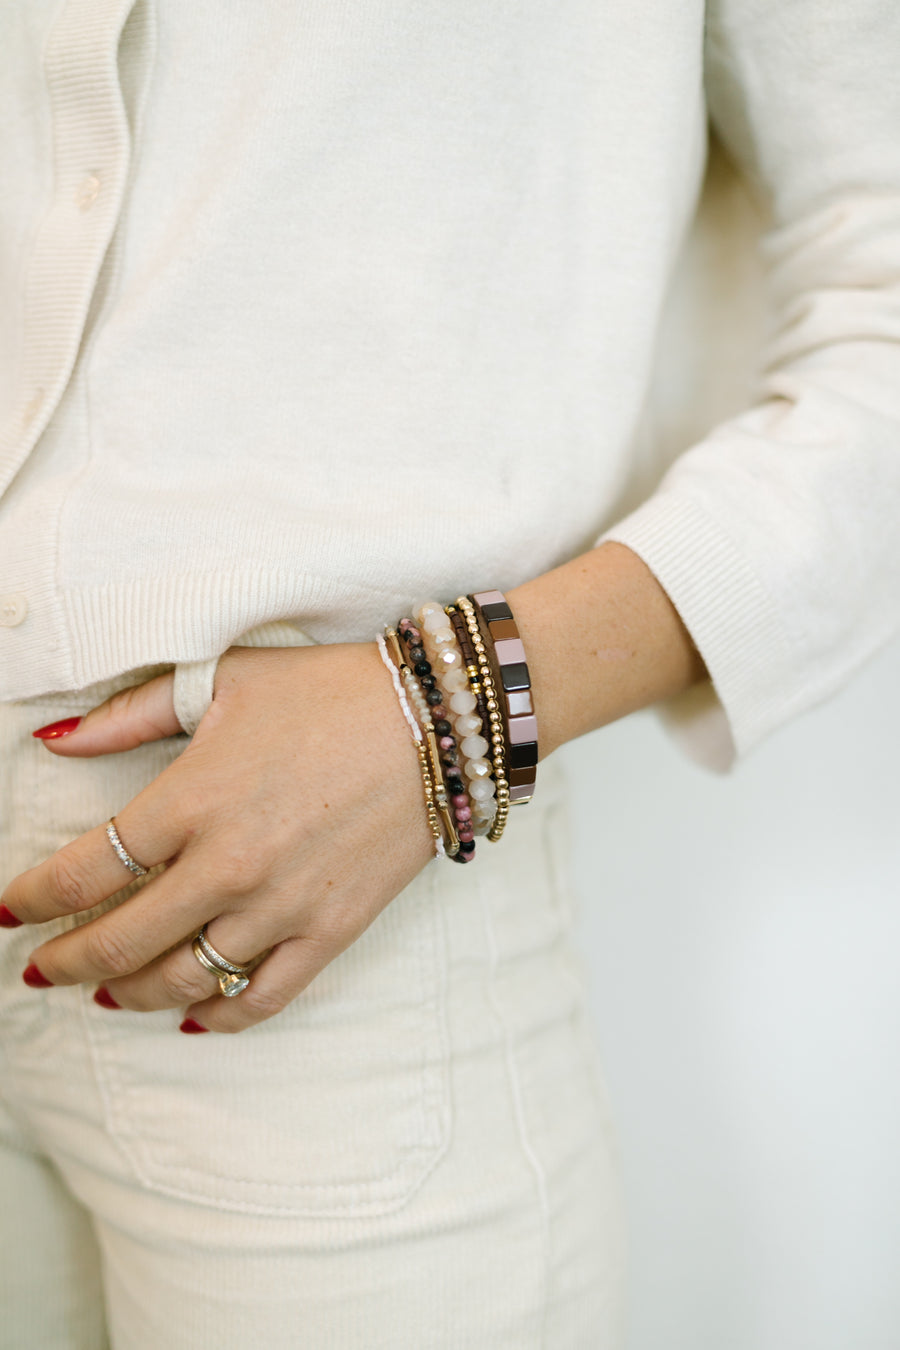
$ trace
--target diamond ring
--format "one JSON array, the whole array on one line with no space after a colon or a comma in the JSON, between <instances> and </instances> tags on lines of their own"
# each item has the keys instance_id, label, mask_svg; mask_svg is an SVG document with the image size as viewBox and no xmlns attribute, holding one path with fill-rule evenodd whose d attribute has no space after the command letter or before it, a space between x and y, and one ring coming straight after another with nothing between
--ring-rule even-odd
<instances>
[{"instance_id":1,"label":"diamond ring","mask_svg":"<svg viewBox=\"0 0 900 1350\"><path fill-rule=\"evenodd\" d=\"M217 977L221 993L227 997L234 997L245 989L249 984L250 967L236 964L227 960L210 943L206 934L207 925L205 923L193 940L191 946L194 955L202 965Z\"/></svg>"},{"instance_id":2,"label":"diamond ring","mask_svg":"<svg viewBox=\"0 0 900 1350\"><path fill-rule=\"evenodd\" d=\"M106 824L106 832L112 846L120 860L128 867L131 872L138 876L146 875L149 869L137 862L125 849L118 834L114 816Z\"/></svg>"}]
</instances>

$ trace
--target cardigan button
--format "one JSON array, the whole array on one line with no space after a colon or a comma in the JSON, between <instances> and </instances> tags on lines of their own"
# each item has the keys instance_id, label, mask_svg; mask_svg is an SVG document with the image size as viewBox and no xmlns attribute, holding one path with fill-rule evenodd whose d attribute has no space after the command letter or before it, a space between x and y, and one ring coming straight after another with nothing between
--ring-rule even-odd
<instances>
[{"instance_id":1,"label":"cardigan button","mask_svg":"<svg viewBox=\"0 0 900 1350\"><path fill-rule=\"evenodd\" d=\"M15 627L24 620L28 611L28 606L26 596L20 593L14 593L0 596L0 625L8 627Z\"/></svg>"},{"instance_id":2,"label":"cardigan button","mask_svg":"<svg viewBox=\"0 0 900 1350\"><path fill-rule=\"evenodd\" d=\"M81 211L87 211L93 206L99 194L100 186L100 178L95 174L90 174L79 185L76 195L76 201Z\"/></svg>"},{"instance_id":3,"label":"cardigan button","mask_svg":"<svg viewBox=\"0 0 900 1350\"><path fill-rule=\"evenodd\" d=\"M22 421L26 427L30 425L39 412L44 400L44 392L43 388L37 388L28 402L25 406L22 413Z\"/></svg>"}]
</instances>

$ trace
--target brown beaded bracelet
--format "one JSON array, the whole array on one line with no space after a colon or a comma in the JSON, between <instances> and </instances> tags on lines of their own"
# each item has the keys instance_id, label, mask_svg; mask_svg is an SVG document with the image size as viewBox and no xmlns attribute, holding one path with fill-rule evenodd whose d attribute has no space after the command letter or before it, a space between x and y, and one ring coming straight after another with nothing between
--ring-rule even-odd
<instances>
[{"instance_id":1,"label":"brown beaded bracelet","mask_svg":"<svg viewBox=\"0 0 900 1350\"><path fill-rule=\"evenodd\" d=\"M474 607L481 631L489 640L487 644L499 699L503 708L507 743L507 777L509 784L509 799L511 804L522 804L531 800L534 790L538 760L538 741L537 724L531 692L531 680L520 635L511 610L503 594L497 590L473 594L468 597Z\"/></svg>"},{"instance_id":2,"label":"brown beaded bracelet","mask_svg":"<svg viewBox=\"0 0 900 1350\"><path fill-rule=\"evenodd\" d=\"M457 763L456 742L448 717L448 711L439 700L441 691L422 645L423 635L411 620L404 618L397 625L399 641L406 644L411 664L405 667L414 682L418 680L422 713L427 717L430 730L426 734L432 758L433 772L443 799L439 804L450 838L446 848L447 856L460 864L474 860L475 845L468 826L471 808L463 777Z\"/></svg>"}]
</instances>

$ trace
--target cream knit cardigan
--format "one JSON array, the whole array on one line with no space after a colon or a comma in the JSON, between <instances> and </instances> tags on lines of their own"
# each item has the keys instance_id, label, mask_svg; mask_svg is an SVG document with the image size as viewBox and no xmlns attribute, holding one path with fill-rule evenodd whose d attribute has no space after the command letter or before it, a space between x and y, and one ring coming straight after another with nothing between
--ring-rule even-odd
<instances>
[{"instance_id":1,"label":"cream knit cardigan","mask_svg":"<svg viewBox=\"0 0 900 1350\"><path fill-rule=\"evenodd\" d=\"M723 771L776 728L837 690L898 629L900 598L900 6L892 0L463 0L253 0L20 0L0 10L0 700L76 688L145 663L206 661L277 619L321 642L366 639L424 595L515 585L608 538L629 545L659 577L704 657L712 679L661 710L688 754ZM755 354L758 376L745 404L682 447L670 464L646 436L659 325L691 233L706 165L708 116L767 218L761 241L772 321ZM710 372L721 355L707 336Z\"/></svg>"}]
</instances>

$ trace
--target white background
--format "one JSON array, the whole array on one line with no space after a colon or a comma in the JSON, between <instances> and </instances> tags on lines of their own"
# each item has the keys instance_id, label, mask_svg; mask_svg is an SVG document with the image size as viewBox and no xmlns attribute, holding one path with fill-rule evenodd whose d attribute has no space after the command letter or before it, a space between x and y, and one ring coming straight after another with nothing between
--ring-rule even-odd
<instances>
[{"instance_id":1,"label":"white background","mask_svg":"<svg viewBox=\"0 0 900 1350\"><path fill-rule=\"evenodd\" d=\"M895 1350L900 1343L900 749L900 644L896 644L831 703L806 714L756 750L728 776L717 776L687 761L647 710L608 727L562 750L575 787L575 876L581 911L579 934L592 982L592 1008L620 1141L631 1235L630 1350Z\"/></svg>"}]
</instances>

